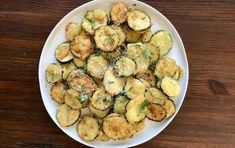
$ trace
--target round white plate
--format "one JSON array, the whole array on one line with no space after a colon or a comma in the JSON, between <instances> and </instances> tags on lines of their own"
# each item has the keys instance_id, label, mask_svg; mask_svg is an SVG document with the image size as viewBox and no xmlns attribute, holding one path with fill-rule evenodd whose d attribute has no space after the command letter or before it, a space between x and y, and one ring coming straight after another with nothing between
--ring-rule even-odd
<instances>
[{"instance_id":1,"label":"round white plate","mask_svg":"<svg viewBox=\"0 0 235 148\"><path fill-rule=\"evenodd\" d=\"M97 142L89 142L81 140L77 133L76 128L76 124L70 127L64 128L60 127L56 119L56 109L58 104L51 99L50 94L50 85L46 82L45 75L45 71L48 64L57 62L54 56L54 52L57 45L65 41L66 41L65 34L65 26L70 22L81 22L82 19L86 11L92 9L99 8L107 10L110 10L112 5L119 0L96 0L87 3L75 9L66 15L55 27L50 34L43 48L40 59L39 66L39 80L41 95L45 106L50 116L55 123L62 131L75 140L88 146L95 147L111 147L113 148L120 147L120 148L133 146L138 145L147 141L159 134L172 120L175 116L179 110L181 106L184 99L188 84L188 78L189 76L187 59L183 43L178 33L174 27L167 18L158 11L152 7L142 2L134 0L123 1L129 5L137 4L134 7L138 8L146 12L151 18L153 24L152 31L154 32L160 29L168 30L171 34L173 39L173 47L167 56L172 58L176 60L177 64L181 66L184 72L184 75L180 81L181 89L180 95L176 98L173 99L176 105L176 112L174 116L159 123L154 122L146 119L145 129L141 132L135 135L131 138L126 140L119 141Z\"/></svg>"}]
</instances>

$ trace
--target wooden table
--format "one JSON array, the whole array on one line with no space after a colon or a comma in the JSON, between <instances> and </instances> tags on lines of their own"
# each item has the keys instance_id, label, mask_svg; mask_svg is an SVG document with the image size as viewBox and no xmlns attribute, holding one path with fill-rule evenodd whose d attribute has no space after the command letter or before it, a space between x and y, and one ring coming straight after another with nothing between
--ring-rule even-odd
<instances>
[{"instance_id":1,"label":"wooden table","mask_svg":"<svg viewBox=\"0 0 235 148\"><path fill-rule=\"evenodd\" d=\"M190 79L187 94L184 102L178 114L171 124L161 133L157 137L139 146L142 147L196 147L219 147L230 148L235 147L235 0L179 0L175 1L171 0L146 0L145 2L154 7L165 15L175 26L183 39L187 53L190 70ZM38 67L39 57L44 43L52 29L63 16L73 9L80 5L84 4L87 0L44 0L40 1L34 0L0 0L0 110L0 147L35 147L39 148L62 147L85 147L67 136L55 125L47 113L43 105L39 90L38 79Z\"/></svg>"}]
</instances>

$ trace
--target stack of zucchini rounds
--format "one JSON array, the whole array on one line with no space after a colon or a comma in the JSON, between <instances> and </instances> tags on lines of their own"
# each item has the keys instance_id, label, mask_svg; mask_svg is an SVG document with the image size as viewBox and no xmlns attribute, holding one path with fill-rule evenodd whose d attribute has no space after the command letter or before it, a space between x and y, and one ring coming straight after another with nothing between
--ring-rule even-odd
<instances>
[{"instance_id":1,"label":"stack of zucchini rounds","mask_svg":"<svg viewBox=\"0 0 235 148\"><path fill-rule=\"evenodd\" d=\"M145 117L156 122L160 122L167 118L171 117L176 111L176 107L173 100L169 99L179 95L180 91L180 87L179 80L183 73L181 68L177 65L174 59L163 57L172 49L173 41L169 32L165 30L160 30L154 33L151 32L151 19L144 11L132 8L121 2L119 2L113 5L110 12L99 9L91 10L87 11L81 23L69 22L65 30L67 41L58 45L55 51L55 57L58 62L48 65L46 69L46 80L52 84L50 94L52 99L59 104L56 115L57 120L61 127L67 127L77 123L77 132L81 139L88 141L99 140L99 141L120 140L130 138L145 127ZM89 108L89 113L84 113L85 108Z\"/></svg>"}]
</instances>

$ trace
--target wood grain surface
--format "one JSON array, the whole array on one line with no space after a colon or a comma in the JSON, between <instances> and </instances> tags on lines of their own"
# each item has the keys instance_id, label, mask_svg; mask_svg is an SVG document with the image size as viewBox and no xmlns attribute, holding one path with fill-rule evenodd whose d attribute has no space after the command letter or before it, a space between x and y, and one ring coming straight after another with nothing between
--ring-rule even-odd
<instances>
[{"instance_id":1,"label":"wood grain surface","mask_svg":"<svg viewBox=\"0 0 235 148\"><path fill-rule=\"evenodd\" d=\"M188 89L186 97L181 109L171 124L155 138L139 146L140 147L164 147L175 148L179 147L198 148L204 147L209 148L230 148L235 147L235 0L146 0L144 2L154 7L165 15L175 26L182 38L185 46L188 58L190 70L190 77ZM70 147L86 147L73 140L63 133L52 121L44 108L39 90L38 77L38 66L40 54L45 41L53 28L61 18L73 9L87 2L87 0L22 0L0 0L0 110L0 147L33 147L37 148Z\"/></svg>"}]
</instances>

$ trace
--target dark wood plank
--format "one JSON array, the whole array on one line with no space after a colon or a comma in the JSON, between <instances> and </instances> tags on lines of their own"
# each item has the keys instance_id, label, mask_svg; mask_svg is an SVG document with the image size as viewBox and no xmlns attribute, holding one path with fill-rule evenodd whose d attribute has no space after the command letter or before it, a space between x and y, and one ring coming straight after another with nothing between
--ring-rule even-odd
<instances>
[{"instance_id":1,"label":"dark wood plank","mask_svg":"<svg viewBox=\"0 0 235 148\"><path fill-rule=\"evenodd\" d=\"M154 7L165 15L174 25L180 34L184 42L186 49L189 62L190 72L190 76L189 85L186 97L182 107L173 122L161 133L156 137L138 147L202 147L212 148L216 147L220 148L224 147L229 148L235 147L235 49L235 0L179 0L175 1L169 0L146 0L144 2ZM70 11L80 5L84 4L87 0L72 1L68 0L44 0L40 1L34 0L0 0L0 97L1 101L0 106L0 147L43 147L48 148L61 147L86 147L76 142L63 133L52 121L44 108L39 90L37 74L39 58L44 43L50 32L60 19Z\"/></svg>"}]
</instances>

